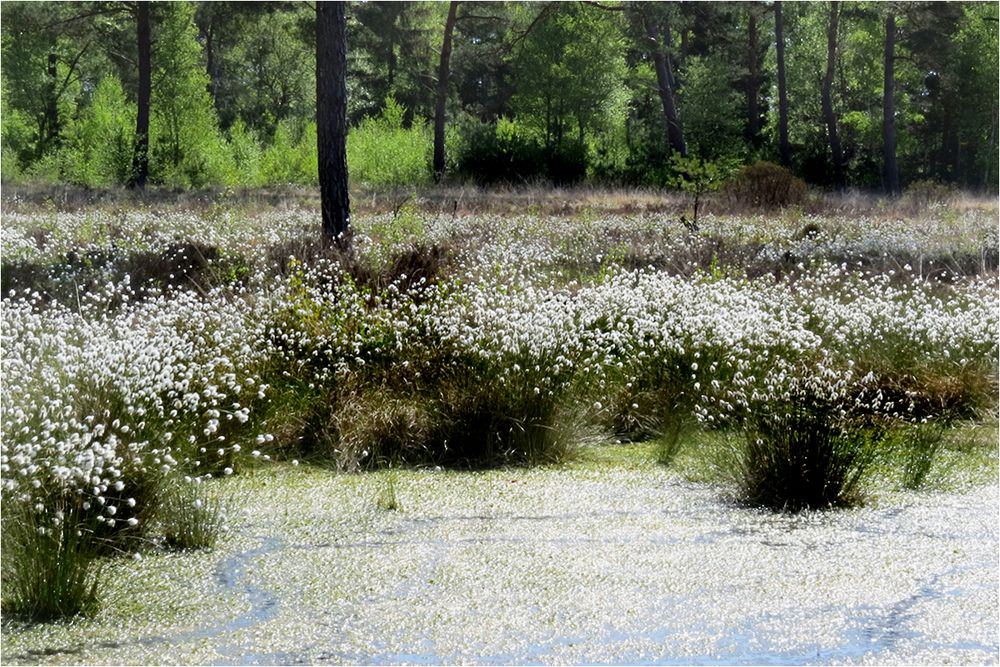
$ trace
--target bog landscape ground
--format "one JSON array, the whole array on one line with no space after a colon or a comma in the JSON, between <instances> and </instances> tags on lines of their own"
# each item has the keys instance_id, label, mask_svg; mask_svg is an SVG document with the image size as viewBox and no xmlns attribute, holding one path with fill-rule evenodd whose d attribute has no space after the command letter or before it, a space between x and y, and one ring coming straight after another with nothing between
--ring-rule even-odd
<instances>
[{"instance_id":1,"label":"bog landscape ground","mask_svg":"<svg viewBox=\"0 0 1000 667\"><path fill-rule=\"evenodd\" d=\"M353 254L322 247L315 196L306 190L151 193L5 189L2 220L3 658L4 663L661 663L998 663L997 202L965 196L920 197L812 196L799 206L763 211L710 200L693 223L688 199L655 191L453 188L422 192L355 192Z\"/></svg>"}]
</instances>

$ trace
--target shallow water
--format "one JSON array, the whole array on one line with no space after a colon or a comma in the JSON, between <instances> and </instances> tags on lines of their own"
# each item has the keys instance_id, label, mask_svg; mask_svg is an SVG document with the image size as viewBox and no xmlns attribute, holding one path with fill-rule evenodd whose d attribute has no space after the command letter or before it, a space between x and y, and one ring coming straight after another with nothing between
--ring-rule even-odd
<instances>
[{"instance_id":1,"label":"shallow water","mask_svg":"<svg viewBox=\"0 0 1000 667\"><path fill-rule=\"evenodd\" d=\"M376 500L388 481L385 475L339 476L316 470L281 468L235 480L246 510L217 552L197 555L150 554L140 561L117 563L105 610L97 618L47 626L3 626L3 662L286 664L310 663L633 664L997 663L1000 659L997 484L957 493L890 493L871 507L845 511L777 515L729 505L718 488L679 481L659 467L632 468L503 470L477 473L401 472L394 483L402 511L381 511Z\"/></svg>"}]
</instances>

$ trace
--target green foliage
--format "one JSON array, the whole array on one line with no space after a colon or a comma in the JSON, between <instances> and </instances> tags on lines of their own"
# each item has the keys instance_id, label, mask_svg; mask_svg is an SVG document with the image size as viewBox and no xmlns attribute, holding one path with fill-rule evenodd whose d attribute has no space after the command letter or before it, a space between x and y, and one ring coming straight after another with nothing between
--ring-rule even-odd
<instances>
[{"instance_id":1,"label":"green foliage","mask_svg":"<svg viewBox=\"0 0 1000 667\"><path fill-rule=\"evenodd\" d=\"M679 111L682 118L686 143L689 151L708 160L730 159L741 157L745 150L742 139L745 120L742 106L745 102L731 84L733 73L732 65L719 58L693 56L687 60L682 73L684 84L680 94Z\"/></svg>"},{"instance_id":2,"label":"green foliage","mask_svg":"<svg viewBox=\"0 0 1000 667\"><path fill-rule=\"evenodd\" d=\"M577 182L586 175L591 139L599 137L606 140L623 128L629 96L624 84L627 70L623 54L625 42L621 17L615 13L568 3L556 6L520 8L525 20L541 11L551 14L535 25L518 49L513 63L516 92L511 100L511 107L520 126L544 147L545 176L558 185ZM503 143L498 122L498 142ZM606 151L601 157L607 162Z\"/></svg>"},{"instance_id":3,"label":"green foliage","mask_svg":"<svg viewBox=\"0 0 1000 667\"><path fill-rule=\"evenodd\" d=\"M404 127L405 109L389 96L380 116L366 119L348 133L347 146L348 171L352 181L378 187L399 187L429 183L431 179L429 156L432 149L432 138L427 125L420 120L408 128Z\"/></svg>"},{"instance_id":4,"label":"green foliage","mask_svg":"<svg viewBox=\"0 0 1000 667\"><path fill-rule=\"evenodd\" d=\"M264 151L260 159L260 178L263 183L276 184L293 184L312 185L318 182L318 157L315 121L301 125L288 120L278 124L272 142Z\"/></svg>"},{"instance_id":5,"label":"green foliage","mask_svg":"<svg viewBox=\"0 0 1000 667\"><path fill-rule=\"evenodd\" d=\"M525 7L523 11L534 14L540 11L552 12L530 32L519 49L513 65L517 91L511 102L517 118L541 132L547 146L575 139L582 144L586 132L599 128L624 116L627 93L624 88L626 68L623 56L624 38L620 17L612 12L605 12L582 5L565 4L554 7Z\"/></svg>"},{"instance_id":6,"label":"green foliage","mask_svg":"<svg viewBox=\"0 0 1000 667\"><path fill-rule=\"evenodd\" d=\"M693 196L693 219L690 225L696 229L700 202L704 195L720 188L733 169L732 163L725 161L719 161L715 162L696 157L685 157L675 153L670 159L672 174L669 179L669 184Z\"/></svg>"},{"instance_id":7,"label":"green foliage","mask_svg":"<svg viewBox=\"0 0 1000 667\"><path fill-rule=\"evenodd\" d=\"M460 174L481 183L549 181L564 185L584 180L662 186L672 177L663 114L640 14L648 14L673 34L669 52L680 119L691 154L713 161L773 156L777 142L776 64L767 11L758 5L627 6L614 12L585 3L528 4L495 3L486 16L463 5L455 31L446 130L450 158ZM283 3L230 5L166 3L153 5L154 64L151 130L151 180L174 188L316 182L311 126L315 108L313 21L309 7ZM881 188L884 17L895 11L897 158L903 184L929 179L979 190L995 189L1000 162L996 132L1000 96L996 9L991 3L857 4L841 13L833 104L852 187ZM2 35L2 177L4 181L67 182L99 188L121 182L137 84L134 13L124 3L90 14L73 3L31 3L5 2ZM348 116L353 129L348 139L352 179L376 187L395 188L428 184L429 130L446 3L368 3L350 7ZM825 68L829 5L800 2L784 10L790 136L795 174L814 184L829 185L832 171L817 83ZM751 114L750 94L765 121L760 132ZM752 15L757 29L752 46L749 28ZM503 125L517 124L512 136Z\"/></svg>"},{"instance_id":8,"label":"green foliage","mask_svg":"<svg viewBox=\"0 0 1000 667\"><path fill-rule=\"evenodd\" d=\"M689 194L697 195L716 190L720 187L731 170L730 164L716 162L696 157L684 157L674 153L670 160L673 173L669 184Z\"/></svg>"},{"instance_id":9,"label":"green foliage","mask_svg":"<svg viewBox=\"0 0 1000 667\"><path fill-rule=\"evenodd\" d=\"M154 179L174 187L202 187L211 183L225 183L230 162L228 148L220 132L208 88L208 76L202 63L202 48L197 39L197 30L193 21L195 8L192 4L178 3L164 6L157 28L150 120L151 174Z\"/></svg>"},{"instance_id":10,"label":"green foliage","mask_svg":"<svg viewBox=\"0 0 1000 667\"><path fill-rule=\"evenodd\" d=\"M92 97L90 104L81 110L79 119L71 126L64 156L64 176L69 182L90 187L103 187L127 183L130 174L136 109L134 104L128 102L120 82L113 76L103 78Z\"/></svg>"},{"instance_id":11,"label":"green foliage","mask_svg":"<svg viewBox=\"0 0 1000 667\"><path fill-rule=\"evenodd\" d=\"M371 236L388 249L397 248L402 245L416 245L425 240L426 231L419 207L412 200L407 199L392 216L378 219L372 223Z\"/></svg>"},{"instance_id":12,"label":"green foliage","mask_svg":"<svg viewBox=\"0 0 1000 667\"><path fill-rule=\"evenodd\" d=\"M0 123L0 173L4 182L16 182L23 177L22 156L28 156L31 150L33 139L33 131L28 114L10 105L6 77L0 77Z\"/></svg>"},{"instance_id":13,"label":"green foliage","mask_svg":"<svg viewBox=\"0 0 1000 667\"><path fill-rule=\"evenodd\" d=\"M217 105L224 128L241 121L261 137L272 137L279 123L289 121L301 122L315 116L315 49L310 32L312 9L297 4L250 6L206 3L199 8L202 36L210 30L214 39L216 66L220 72L239 72L237 77L218 76L215 83Z\"/></svg>"},{"instance_id":14,"label":"green foliage","mask_svg":"<svg viewBox=\"0 0 1000 667\"><path fill-rule=\"evenodd\" d=\"M256 132L239 119L229 128L228 139L233 161L233 170L228 180L230 184L251 187L260 186L266 183L262 172L264 151L260 143Z\"/></svg>"},{"instance_id":15,"label":"green foliage","mask_svg":"<svg viewBox=\"0 0 1000 667\"><path fill-rule=\"evenodd\" d=\"M460 175L481 184L496 183L508 183L519 184L543 178L546 172L542 147L519 122L502 117L494 124L483 123L467 118L462 125L460 133L461 141L454 152L457 169Z\"/></svg>"},{"instance_id":16,"label":"green foliage","mask_svg":"<svg viewBox=\"0 0 1000 667\"><path fill-rule=\"evenodd\" d=\"M434 85L429 80L429 75L436 75L444 22L448 9L447 3L397 2L373 2L348 5L350 40L348 51L348 119L352 127L367 118L377 117L384 107L384 100L390 96L412 115L408 120L432 117L434 102Z\"/></svg>"}]
</instances>

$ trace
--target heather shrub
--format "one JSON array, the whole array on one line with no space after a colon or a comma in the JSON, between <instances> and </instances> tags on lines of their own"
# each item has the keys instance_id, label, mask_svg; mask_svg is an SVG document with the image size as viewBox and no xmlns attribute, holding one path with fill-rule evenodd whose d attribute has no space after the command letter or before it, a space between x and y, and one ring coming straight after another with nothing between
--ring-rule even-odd
<instances>
[{"instance_id":1,"label":"heather shrub","mask_svg":"<svg viewBox=\"0 0 1000 667\"><path fill-rule=\"evenodd\" d=\"M944 183L931 179L920 179L909 184L901 197L900 205L904 210L908 210L913 213L918 213L927 209L932 206L945 204L951 201L955 196L954 188Z\"/></svg>"},{"instance_id":2,"label":"heather shrub","mask_svg":"<svg viewBox=\"0 0 1000 667\"><path fill-rule=\"evenodd\" d=\"M724 187L725 199L735 208L763 209L767 210L797 205L802 202L806 191L805 183L791 173L788 169L766 161L758 161L739 170Z\"/></svg>"}]
</instances>

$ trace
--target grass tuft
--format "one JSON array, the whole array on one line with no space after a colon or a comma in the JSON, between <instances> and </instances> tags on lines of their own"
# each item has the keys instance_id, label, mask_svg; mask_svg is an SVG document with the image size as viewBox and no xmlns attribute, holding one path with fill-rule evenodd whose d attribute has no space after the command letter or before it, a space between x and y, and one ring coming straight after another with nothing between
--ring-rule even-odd
<instances>
[{"instance_id":1,"label":"grass tuft","mask_svg":"<svg viewBox=\"0 0 1000 667\"><path fill-rule=\"evenodd\" d=\"M77 615L91 615L97 610L101 583L98 542L87 520L91 519L77 499L61 499L42 508L10 498L4 504L2 532L3 570L3 611L37 623Z\"/></svg>"},{"instance_id":2,"label":"grass tuft","mask_svg":"<svg viewBox=\"0 0 1000 667\"><path fill-rule=\"evenodd\" d=\"M178 480L166 491L161 509L160 520L166 545L174 549L185 550L212 549L225 530L226 524L225 504L219 499L209 493L205 482L198 480Z\"/></svg>"},{"instance_id":3,"label":"grass tuft","mask_svg":"<svg viewBox=\"0 0 1000 667\"><path fill-rule=\"evenodd\" d=\"M861 484L863 476L873 463L877 445L881 438L881 430L870 424L856 422L841 414L837 407L812 397L801 397L783 409L779 408L751 417L744 428L743 446L737 447L729 463L728 475L737 485L740 497L748 503L774 510L794 512L806 509L820 509L858 505L863 499Z\"/></svg>"}]
</instances>

